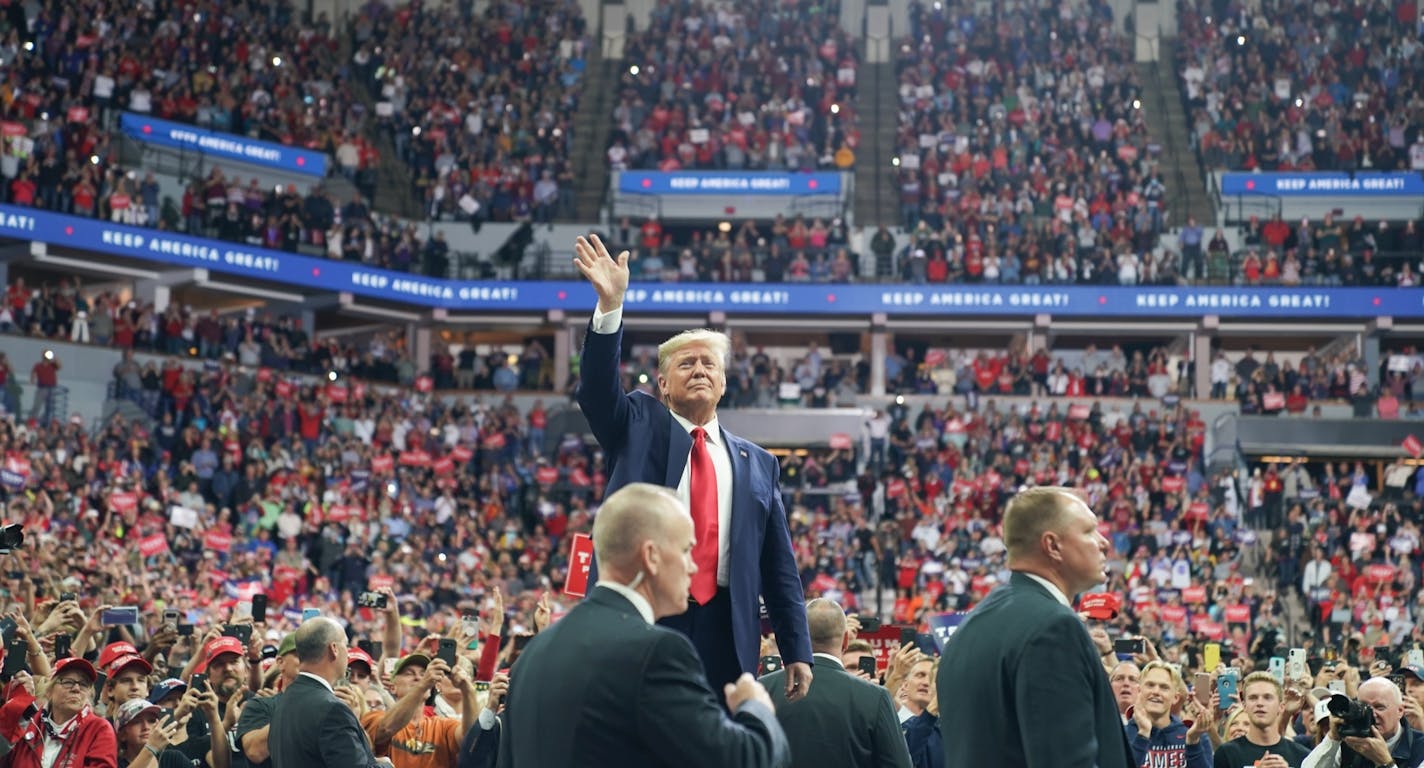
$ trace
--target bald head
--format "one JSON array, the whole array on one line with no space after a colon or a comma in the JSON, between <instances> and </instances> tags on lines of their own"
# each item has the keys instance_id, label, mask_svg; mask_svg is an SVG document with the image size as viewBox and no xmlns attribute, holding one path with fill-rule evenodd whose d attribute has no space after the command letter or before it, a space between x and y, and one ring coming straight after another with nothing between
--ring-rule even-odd
<instances>
[{"instance_id":1,"label":"bald head","mask_svg":"<svg viewBox=\"0 0 1424 768\"><path fill-rule=\"evenodd\" d=\"M842 651L846 629L846 620L844 610L835 601L824 598L816 598L806 604L808 628L813 652L826 653L839 656Z\"/></svg>"},{"instance_id":2,"label":"bald head","mask_svg":"<svg viewBox=\"0 0 1424 768\"><path fill-rule=\"evenodd\" d=\"M339 623L328 617L315 617L304 622L295 633L295 651L299 661L305 663L318 661L324 658L329 645L345 639L345 632Z\"/></svg>"},{"instance_id":3,"label":"bald head","mask_svg":"<svg viewBox=\"0 0 1424 768\"><path fill-rule=\"evenodd\" d=\"M668 538L670 521L690 517L683 503L670 489L646 483L631 483L607 498L596 514L593 529L593 543L599 571L625 583L639 570L638 556L644 544L649 541L659 542Z\"/></svg>"}]
</instances>

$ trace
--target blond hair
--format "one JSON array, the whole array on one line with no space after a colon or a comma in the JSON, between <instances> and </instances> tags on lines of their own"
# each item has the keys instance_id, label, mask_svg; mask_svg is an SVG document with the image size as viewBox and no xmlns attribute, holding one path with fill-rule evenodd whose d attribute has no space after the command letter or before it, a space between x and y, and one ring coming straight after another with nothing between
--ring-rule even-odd
<instances>
[{"instance_id":1,"label":"blond hair","mask_svg":"<svg viewBox=\"0 0 1424 768\"><path fill-rule=\"evenodd\" d=\"M1179 668L1177 666L1161 660L1155 660L1149 662L1140 669L1139 680L1145 679L1149 672L1160 670L1168 672L1171 682L1172 688L1179 693L1184 690L1185 684Z\"/></svg>"},{"instance_id":2,"label":"blond hair","mask_svg":"<svg viewBox=\"0 0 1424 768\"><path fill-rule=\"evenodd\" d=\"M1240 685L1240 692L1244 699L1246 689L1251 685L1259 683L1268 683L1273 687L1278 700L1284 701L1284 691L1282 683L1275 678L1272 674L1266 671L1256 671L1245 676Z\"/></svg>"},{"instance_id":3,"label":"blond hair","mask_svg":"<svg viewBox=\"0 0 1424 768\"><path fill-rule=\"evenodd\" d=\"M725 371L730 356L731 344L730 338L724 333L703 328L684 331L664 341L658 348L658 371L665 374L667 364L674 354L689 346L696 345L705 345L716 355Z\"/></svg>"}]
</instances>

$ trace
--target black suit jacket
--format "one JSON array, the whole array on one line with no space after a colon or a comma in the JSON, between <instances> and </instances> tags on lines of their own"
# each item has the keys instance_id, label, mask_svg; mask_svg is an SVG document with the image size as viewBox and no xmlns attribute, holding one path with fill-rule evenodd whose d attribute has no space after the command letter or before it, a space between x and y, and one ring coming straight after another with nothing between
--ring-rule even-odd
<instances>
[{"instance_id":1,"label":"black suit jacket","mask_svg":"<svg viewBox=\"0 0 1424 768\"><path fill-rule=\"evenodd\" d=\"M1009 583L994 590L968 617L947 643L938 673L937 687L946 766L995 766L999 768L1129 768L1132 763L1130 749L1106 674L1097 651L1079 617L1038 582L1022 573L1014 573Z\"/></svg>"},{"instance_id":2,"label":"black suit jacket","mask_svg":"<svg viewBox=\"0 0 1424 768\"><path fill-rule=\"evenodd\" d=\"M321 683L301 674L275 700L269 735L269 747L273 768L375 768L375 759L367 739L354 712Z\"/></svg>"},{"instance_id":3,"label":"black suit jacket","mask_svg":"<svg viewBox=\"0 0 1424 768\"><path fill-rule=\"evenodd\" d=\"M842 665L821 657L814 657L814 682L805 697L793 703L787 701L785 694L785 671L779 670L761 678L775 703L776 715L786 733L791 748L793 768L910 768L911 762L890 695L884 688L853 676Z\"/></svg>"},{"instance_id":4,"label":"black suit jacket","mask_svg":"<svg viewBox=\"0 0 1424 768\"><path fill-rule=\"evenodd\" d=\"M784 766L790 762L786 739L770 707L748 701L729 719L706 683L698 657L688 639L680 633L647 623L627 598L605 587L597 587L562 619L533 638L512 668L499 748L499 765L505 768L627 768L633 766L743 767Z\"/></svg>"},{"instance_id":5,"label":"black suit jacket","mask_svg":"<svg viewBox=\"0 0 1424 768\"><path fill-rule=\"evenodd\" d=\"M741 670L756 674L761 634L759 597L763 600L783 658L787 663L812 661L804 594L779 486L780 467L777 459L764 449L723 429L733 473L733 491L728 550L733 651ZM664 404L643 392L624 393L619 372L622 328L611 334L594 333L590 324L582 349L578 403L607 458L609 475L606 496L632 482L644 482L676 489L685 470L693 440ZM663 623L688 631L678 617L670 617ZM703 649L701 654L726 653L724 648Z\"/></svg>"}]
</instances>

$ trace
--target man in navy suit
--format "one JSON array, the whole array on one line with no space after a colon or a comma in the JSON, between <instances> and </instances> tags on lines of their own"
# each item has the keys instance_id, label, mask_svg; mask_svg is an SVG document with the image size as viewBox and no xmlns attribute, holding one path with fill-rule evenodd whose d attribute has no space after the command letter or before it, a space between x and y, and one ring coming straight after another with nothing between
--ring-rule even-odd
<instances>
[{"instance_id":1,"label":"man in navy suit","mask_svg":"<svg viewBox=\"0 0 1424 768\"><path fill-rule=\"evenodd\" d=\"M700 573L692 580L689 611L661 622L688 635L699 654L713 690L757 669L760 635L760 597L765 603L784 663L787 700L803 697L812 682L812 657L802 589L779 488L779 463L767 451L720 428L715 410L725 390L730 341L724 334L705 330L685 331L659 346L658 399L642 392L624 393L619 375L623 302L629 279L627 250L614 259L596 235L575 242L575 264L594 287L599 299L582 352L578 402L608 460L607 495L635 481L669 487L690 506L698 545L692 554Z\"/></svg>"}]
</instances>

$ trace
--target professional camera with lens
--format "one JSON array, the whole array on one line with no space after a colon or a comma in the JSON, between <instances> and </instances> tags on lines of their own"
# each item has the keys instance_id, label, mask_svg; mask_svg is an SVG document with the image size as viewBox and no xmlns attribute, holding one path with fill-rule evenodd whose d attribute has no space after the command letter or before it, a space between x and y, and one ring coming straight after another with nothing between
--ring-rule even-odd
<instances>
[{"instance_id":1,"label":"professional camera with lens","mask_svg":"<svg viewBox=\"0 0 1424 768\"><path fill-rule=\"evenodd\" d=\"M1338 694L1329 698L1327 706L1330 714L1341 721L1336 732L1340 738L1356 737L1365 738L1371 737L1374 723L1374 711L1370 706L1362 702Z\"/></svg>"},{"instance_id":2,"label":"professional camera with lens","mask_svg":"<svg viewBox=\"0 0 1424 768\"><path fill-rule=\"evenodd\" d=\"M11 524L0 527L0 554L8 554L13 550L18 548L24 543L23 524Z\"/></svg>"}]
</instances>

